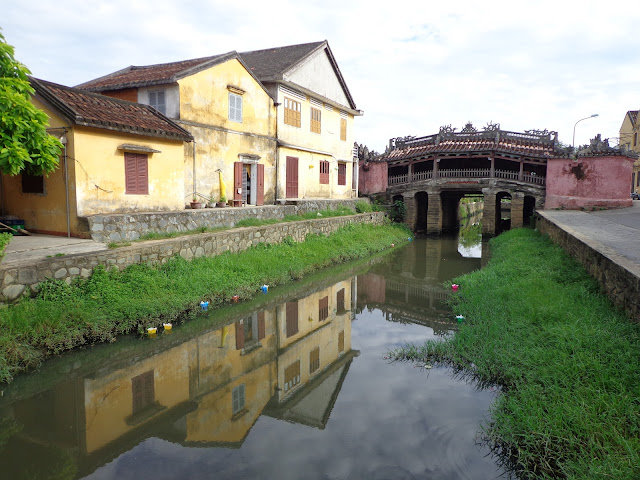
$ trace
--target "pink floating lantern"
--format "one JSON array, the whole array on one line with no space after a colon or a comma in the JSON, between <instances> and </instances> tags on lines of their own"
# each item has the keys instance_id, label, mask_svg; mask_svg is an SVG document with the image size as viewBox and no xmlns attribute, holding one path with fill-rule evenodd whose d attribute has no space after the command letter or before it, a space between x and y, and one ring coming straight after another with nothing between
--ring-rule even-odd
<instances>
[{"instance_id":1,"label":"pink floating lantern","mask_svg":"<svg viewBox=\"0 0 640 480\"><path fill-rule=\"evenodd\" d=\"M238 295L234 295L233 297L232 295L232 299L233 303L238 303L239 299L239 296Z\"/></svg>"},{"instance_id":2,"label":"pink floating lantern","mask_svg":"<svg viewBox=\"0 0 640 480\"><path fill-rule=\"evenodd\" d=\"M454 292L457 292L459 288L459 285L455 284L454 285L453 283L451 287Z\"/></svg>"}]
</instances>

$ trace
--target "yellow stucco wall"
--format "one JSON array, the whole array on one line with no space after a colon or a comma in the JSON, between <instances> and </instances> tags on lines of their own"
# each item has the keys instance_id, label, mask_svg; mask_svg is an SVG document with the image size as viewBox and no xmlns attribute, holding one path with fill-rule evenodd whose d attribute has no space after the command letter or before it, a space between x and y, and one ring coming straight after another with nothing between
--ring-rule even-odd
<instances>
[{"instance_id":1,"label":"yellow stucco wall","mask_svg":"<svg viewBox=\"0 0 640 480\"><path fill-rule=\"evenodd\" d=\"M288 156L298 158L298 199L344 199L353 198L352 187L353 164L350 160L346 162L346 180L345 185L338 185L338 166L339 160L331 156L285 147L279 147L278 152L278 158L279 166L278 171L279 183L278 198L285 198L286 186L286 165ZM329 161L329 184L320 184L320 161Z\"/></svg>"},{"instance_id":2,"label":"yellow stucco wall","mask_svg":"<svg viewBox=\"0 0 640 480\"><path fill-rule=\"evenodd\" d=\"M259 162L265 166L264 185L265 204L274 203L275 197L276 111L272 100L264 89L246 70L238 60L233 59L179 80L180 96L180 124L193 135L196 142L196 190L200 195L211 196L217 201L221 192L217 170L221 168L227 188L227 200L232 199L234 176L233 163L239 161L242 154L259 155ZM242 95L242 123L229 120L229 85L245 91ZM193 150L190 144L185 146L185 200L189 201L193 186Z\"/></svg>"},{"instance_id":3,"label":"yellow stucco wall","mask_svg":"<svg viewBox=\"0 0 640 480\"><path fill-rule=\"evenodd\" d=\"M619 146L625 146L630 150L640 153L640 121L637 121L635 125L632 123L628 113L626 113L624 120L620 128L619 135ZM633 192L640 193L640 159L636 159L633 165L632 190Z\"/></svg>"},{"instance_id":4,"label":"yellow stucco wall","mask_svg":"<svg viewBox=\"0 0 640 480\"><path fill-rule=\"evenodd\" d=\"M25 220L25 229L47 233L67 234L67 215L64 179L64 155L61 155L58 168L44 179L44 194L22 193L21 175L14 176L2 175L2 203L4 214L13 215ZM88 237L88 233L78 220L75 207L75 192L72 187L69 191L69 206L70 227L72 235ZM67 123L41 102L35 98L31 99L35 106L45 111L49 118L49 128L66 127ZM67 159L73 158L74 146L74 140L73 135L67 133ZM69 184L73 186L75 178L75 166L73 160L68 160L68 168ZM61 130L51 131L55 136L60 137L64 131Z\"/></svg>"},{"instance_id":5,"label":"yellow stucco wall","mask_svg":"<svg viewBox=\"0 0 640 480\"><path fill-rule=\"evenodd\" d=\"M102 130L76 127L73 132L75 144L74 154L76 166L76 190L78 215L83 216L102 213L111 213L179 210L184 208L184 172L183 165L184 157L183 142L111 132ZM161 152L148 155L148 195L125 194L124 152L117 148L123 143L141 145Z\"/></svg>"},{"instance_id":6,"label":"yellow stucco wall","mask_svg":"<svg viewBox=\"0 0 640 480\"><path fill-rule=\"evenodd\" d=\"M84 399L86 452L91 453L115 440L139 426L126 423L132 415L132 378L149 371L154 371L154 387L155 399L158 404L169 409L189 399L189 370L195 362L194 355L194 340L147 358L127 367L97 378L87 378L84 382ZM153 416L145 421L154 420Z\"/></svg>"},{"instance_id":7,"label":"yellow stucco wall","mask_svg":"<svg viewBox=\"0 0 640 480\"><path fill-rule=\"evenodd\" d=\"M71 127L48 106L33 98L34 104L48 114L50 127L70 127L67 133L67 159L69 183L69 213L71 234L75 236L88 237L86 224L80 217L95 214L119 213L134 211L164 211L184 209L184 149L182 141L126 134L97 128ZM25 220L25 228L46 233L67 234L67 217L64 178L64 153L58 168L44 179L45 194L34 194L22 193L21 177L2 176L4 210L6 214L15 215ZM125 143L145 146L161 152L149 154L148 167L149 195L125 195L124 152L117 147ZM63 133L56 130L56 135Z\"/></svg>"},{"instance_id":8,"label":"yellow stucco wall","mask_svg":"<svg viewBox=\"0 0 640 480\"><path fill-rule=\"evenodd\" d=\"M279 91L278 97L280 104L278 108L278 137L281 141L297 146L328 153L341 160L351 160L355 138L354 131L354 116L348 112L345 118L347 122L346 140L341 140L340 133L341 110L333 106L330 111L327 107L312 104L308 96L300 97L295 97ZM301 104L300 127L284 124L284 97L289 98ZM321 134L311 132L311 107L321 110Z\"/></svg>"},{"instance_id":9,"label":"yellow stucco wall","mask_svg":"<svg viewBox=\"0 0 640 480\"><path fill-rule=\"evenodd\" d=\"M298 333L289 337L286 334L286 309L284 305L278 309L278 323L280 344L278 350L282 352L278 358L278 398L281 402L300 389L345 353L351 351L351 314L350 310L351 288L351 281L345 280L302 299L298 300ZM300 361L300 383L292 388L285 391L285 369L298 360ZM319 322L319 300L326 296L329 298L329 315L327 319ZM319 369L310 374L310 352L319 346L320 364ZM345 306L346 311L338 312L336 308L336 300L337 292L344 288ZM338 337L340 332L344 332L344 350L338 351Z\"/></svg>"}]
</instances>

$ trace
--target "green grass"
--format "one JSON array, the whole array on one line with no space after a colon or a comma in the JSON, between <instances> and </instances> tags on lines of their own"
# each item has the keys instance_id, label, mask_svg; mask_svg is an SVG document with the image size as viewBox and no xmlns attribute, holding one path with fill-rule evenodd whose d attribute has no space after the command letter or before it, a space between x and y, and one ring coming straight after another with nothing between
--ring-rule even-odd
<instances>
[{"instance_id":1,"label":"green grass","mask_svg":"<svg viewBox=\"0 0 640 480\"><path fill-rule=\"evenodd\" d=\"M443 342L429 342L421 346L412 346L389 353L391 358L416 360L454 367L462 375L472 377L481 383L502 385L502 393L491 409L491 420L483 426L483 436L507 467L519 472L521 478L614 479L639 479L640 473L640 327L613 308L607 298L600 294L598 285L583 268L543 236L529 229L516 229L491 240L492 260L484 269L452 280L462 286L459 294L453 297L454 313L464 315L465 321L458 332Z\"/></svg>"},{"instance_id":2,"label":"green grass","mask_svg":"<svg viewBox=\"0 0 640 480\"><path fill-rule=\"evenodd\" d=\"M180 321L196 314L201 300L208 300L213 308L228 303L233 295L239 295L241 300L247 300L257 294L262 283L273 287L300 279L307 274L327 266L369 256L389 248L392 243L400 244L406 241L408 231L399 225L374 226L365 224L351 224L328 236L309 235L305 242L297 243L290 238L278 245L262 244L237 254L226 253L215 257L203 257L187 261L178 257L157 268L140 264L131 266L120 272L97 267L90 279L79 279L70 285L53 279L43 282L37 297L0 310L0 381L9 382L15 374L37 365L45 357L88 343L111 341L118 335L144 330L149 326L158 326L164 321Z\"/></svg>"},{"instance_id":3,"label":"green grass","mask_svg":"<svg viewBox=\"0 0 640 480\"><path fill-rule=\"evenodd\" d=\"M12 238L12 235L8 233L0 233L0 261L4 256L6 247L7 247L10 242Z\"/></svg>"},{"instance_id":4,"label":"green grass","mask_svg":"<svg viewBox=\"0 0 640 480\"><path fill-rule=\"evenodd\" d=\"M341 206L335 209L327 209L319 211L308 212L303 214L291 215L287 215L282 219L266 219L262 220L254 218L244 219L236 222L235 227L253 227L267 225L284 222L291 222L314 219L332 217L352 215L357 213L347 207ZM362 203L367 203L363 201Z\"/></svg>"}]
</instances>

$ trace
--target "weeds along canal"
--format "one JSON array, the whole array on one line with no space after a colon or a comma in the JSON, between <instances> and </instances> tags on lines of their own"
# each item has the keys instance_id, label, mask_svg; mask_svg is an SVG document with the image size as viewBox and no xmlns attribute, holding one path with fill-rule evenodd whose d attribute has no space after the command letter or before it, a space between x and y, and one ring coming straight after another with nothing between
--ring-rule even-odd
<instances>
[{"instance_id":1,"label":"weeds along canal","mask_svg":"<svg viewBox=\"0 0 640 480\"><path fill-rule=\"evenodd\" d=\"M391 253L324 270L291 285L268 290L251 301L204 312L198 318L150 337L133 337L67 354L46 363L40 371L20 377L4 388L0 400L0 470L5 478L108 479L240 478L283 479L421 479L425 478L492 479L504 473L477 439L480 424L485 421L496 393L455 378L450 369L386 361L385 352L397 347L447 335L456 329L456 317L445 302L450 290L441 285L449 279L481 267L485 250L480 240L444 237L416 239Z\"/></svg>"}]
</instances>

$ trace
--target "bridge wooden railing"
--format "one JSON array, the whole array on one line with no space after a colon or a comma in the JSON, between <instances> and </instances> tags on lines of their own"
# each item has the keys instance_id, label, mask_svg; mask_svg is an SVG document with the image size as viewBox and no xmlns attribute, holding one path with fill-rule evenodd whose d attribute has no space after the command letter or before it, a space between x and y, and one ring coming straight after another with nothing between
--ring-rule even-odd
<instances>
[{"instance_id":1,"label":"bridge wooden railing","mask_svg":"<svg viewBox=\"0 0 640 480\"><path fill-rule=\"evenodd\" d=\"M491 177L490 169L441 169L436 172L435 178L497 178L545 186L545 177L532 174L522 174L521 180L519 172L503 170L495 170L493 177ZM419 181L429 180L434 178L433 171L429 170L414 173L410 175L406 174L391 176L388 177L388 186L406 184Z\"/></svg>"}]
</instances>

